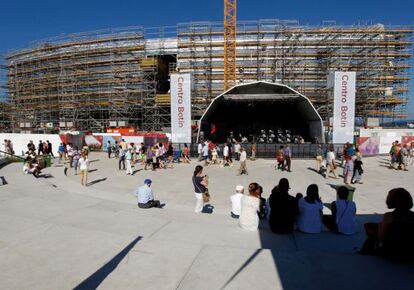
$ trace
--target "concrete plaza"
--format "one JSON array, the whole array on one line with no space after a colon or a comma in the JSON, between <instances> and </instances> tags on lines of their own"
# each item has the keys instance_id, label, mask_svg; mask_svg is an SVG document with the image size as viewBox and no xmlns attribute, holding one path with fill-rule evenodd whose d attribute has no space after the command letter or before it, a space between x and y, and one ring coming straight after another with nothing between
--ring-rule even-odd
<instances>
[{"instance_id":1,"label":"concrete plaza","mask_svg":"<svg viewBox=\"0 0 414 290\"><path fill-rule=\"evenodd\" d=\"M296 232L292 235L274 235L265 221L257 232L247 232L239 228L237 221L230 218L230 196L238 183L247 187L250 182L257 182L263 186L266 198L282 176L290 179L291 194L304 193L311 182L318 184L323 202L329 203L335 199L334 186L342 183L342 179L325 179L314 171L314 160L293 160L292 173L275 171L273 160L247 161L249 175L236 176L238 164L229 169L210 165L204 172L210 176L212 214L197 214L193 213L195 202L191 178L196 163L175 165L174 169L146 171L138 164L134 176L126 176L124 171L119 171L116 159L108 159L105 154L92 152L88 187L81 187L79 178L69 169L67 177L55 159L53 166L43 171L51 177L36 179L32 176L22 174L22 163L10 164L0 169L0 177L4 177L8 184L0 186L0 289L150 289L385 289L414 289L414 265L394 263L377 257L360 256L354 253L362 244L365 237L361 227L365 221L381 221L381 214L386 211L385 200L388 190L395 187L404 187L414 194L414 167L407 172L388 169L387 157L364 158L364 184L357 185L355 196L360 233L352 236L344 236L327 232L315 235ZM155 196L167 205L163 209L138 209L133 191L147 178L152 178Z\"/></svg>"}]
</instances>

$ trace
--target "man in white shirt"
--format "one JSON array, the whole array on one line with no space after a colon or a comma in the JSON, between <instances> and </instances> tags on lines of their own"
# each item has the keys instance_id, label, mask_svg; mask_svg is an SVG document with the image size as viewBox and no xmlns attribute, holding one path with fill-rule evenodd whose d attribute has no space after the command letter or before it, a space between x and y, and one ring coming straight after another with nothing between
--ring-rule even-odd
<instances>
[{"instance_id":1,"label":"man in white shirt","mask_svg":"<svg viewBox=\"0 0 414 290\"><path fill-rule=\"evenodd\" d=\"M243 196L244 191L244 187L241 185L237 185L236 188L236 193L231 196L230 197L231 202L232 204L231 217L237 219L239 218L241 209L241 199Z\"/></svg>"},{"instance_id":2,"label":"man in white shirt","mask_svg":"<svg viewBox=\"0 0 414 290\"><path fill-rule=\"evenodd\" d=\"M239 142L236 142L234 146L235 156L236 154L235 158L237 162L238 161L240 160L241 149L241 146Z\"/></svg>"},{"instance_id":3,"label":"man in white shirt","mask_svg":"<svg viewBox=\"0 0 414 290\"><path fill-rule=\"evenodd\" d=\"M327 154L326 158L326 162L327 168L325 178L328 178L330 172L333 172L334 178L336 178L337 180L338 177L335 170L336 170L336 163L334 149L332 148L330 148Z\"/></svg>"},{"instance_id":4,"label":"man in white shirt","mask_svg":"<svg viewBox=\"0 0 414 290\"><path fill-rule=\"evenodd\" d=\"M248 175L246 164L247 155L245 150L241 146L240 151L240 166L239 170L238 175L244 174Z\"/></svg>"},{"instance_id":5,"label":"man in white shirt","mask_svg":"<svg viewBox=\"0 0 414 290\"><path fill-rule=\"evenodd\" d=\"M202 158L202 152L203 146L200 142L198 145L198 159L201 160Z\"/></svg>"},{"instance_id":6,"label":"man in white shirt","mask_svg":"<svg viewBox=\"0 0 414 290\"><path fill-rule=\"evenodd\" d=\"M208 144L206 141L202 149L202 160L204 160L205 164L206 167L209 163L208 158L209 160L208 156L209 152Z\"/></svg>"},{"instance_id":7,"label":"man in white shirt","mask_svg":"<svg viewBox=\"0 0 414 290\"><path fill-rule=\"evenodd\" d=\"M154 195L151 188L152 180L148 179L144 179L144 185L139 187L134 193L137 197L138 201L138 207L146 209L154 207L161 208L161 206L160 201L156 200L154 200Z\"/></svg>"},{"instance_id":8,"label":"man in white shirt","mask_svg":"<svg viewBox=\"0 0 414 290\"><path fill-rule=\"evenodd\" d=\"M227 166L229 165L228 161L229 163L229 149L228 144L225 144L223 151L223 166Z\"/></svg>"}]
</instances>

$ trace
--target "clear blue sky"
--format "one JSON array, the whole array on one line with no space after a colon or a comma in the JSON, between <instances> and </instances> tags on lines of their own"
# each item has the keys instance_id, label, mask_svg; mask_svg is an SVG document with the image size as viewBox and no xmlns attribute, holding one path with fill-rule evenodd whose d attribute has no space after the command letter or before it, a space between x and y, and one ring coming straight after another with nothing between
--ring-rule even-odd
<instances>
[{"instance_id":1,"label":"clear blue sky","mask_svg":"<svg viewBox=\"0 0 414 290\"><path fill-rule=\"evenodd\" d=\"M0 0L0 54L14 49L27 47L31 41L67 33L80 32L99 29L141 25L147 27L174 25L179 22L214 20L221 21L223 16L223 0L160 0L156 1L130 0L65 0ZM238 19L243 20L272 19L291 19L298 20L304 24L319 24L324 20L335 20L339 24L351 24L366 20L374 23L393 24L414 24L414 0L342 0L321 0L317 1L305 0L238 0ZM411 118L414 118L414 96L408 108ZM411 95L414 95L414 82L411 81Z\"/></svg>"}]
</instances>

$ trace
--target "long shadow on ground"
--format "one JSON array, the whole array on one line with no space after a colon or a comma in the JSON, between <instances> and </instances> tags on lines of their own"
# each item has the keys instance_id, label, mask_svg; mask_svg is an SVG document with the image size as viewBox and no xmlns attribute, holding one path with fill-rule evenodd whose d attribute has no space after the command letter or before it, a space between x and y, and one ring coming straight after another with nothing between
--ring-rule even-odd
<instances>
[{"instance_id":1,"label":"long shadow on ground","mask_svg":"<svg viewBox=\"0 0 414 290\"><path fill-rule=\"evenodd\" d=\"M120 252L114 257L90 276L73 289L77 290L96 289L106 278L109 274L113 272L118 265L130 251L143 237L139 236L129 244Z\"/></svg>"}]
</instances>

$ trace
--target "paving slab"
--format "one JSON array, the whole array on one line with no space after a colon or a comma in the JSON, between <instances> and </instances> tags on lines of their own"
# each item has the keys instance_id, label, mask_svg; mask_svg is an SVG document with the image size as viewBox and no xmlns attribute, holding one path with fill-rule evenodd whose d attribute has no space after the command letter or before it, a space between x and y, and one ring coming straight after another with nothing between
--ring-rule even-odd
<instances>
[{"instance_id":1,"label":"paving slab","mask_svg":"<svg viewBox=\"0 0 414 290\"><path fill-rule=\"evenodd\" d=\"M266 222L261 222L258 232L248 232L239 228L237 220L230 218L230 197L238 183L246 187L251 182L257 182L264 187L264 196L268 197L272 189L283 176L290 180L291 193L306 192L307 185L314 183L318 184L323 202L329 203L335 199L335 186L342 184L342 179L326 179L313 171L314 160L293 160L292 172L275 171L275 160L248 161L249 176L237 176L237 163L232 167L208 166L205 171L210 177L211 204L214 208L212 214L195 214L191 177L196 163L176 165L174 169L151 171L144 171L138 164L134 176L126 176L124 171L118 171L117 159L108 159L104 153L93 152L90 176L91 186L81 187L79 178L70 169L65 176L62 165L55 165L43 171L51 177L37 179L21 172L22 163L12 163L0 169L0 176L7 178L8 184L0 187L0 289L69 289L89 285L103 289L412 289L414 282L414 265L393 263L379 258L355 255L365 238L362 227L366 221L380 221L383 213L388 211L384 201L389 189L402 186L414 193L414 167L407 172L391 170L383 166L386 161L385 157L364 158L364 184L356 185L357 220L360 230L355 236L343 236L327 232L311 235L297 232L291 235L276 235L271 232ZM139 210L133 192L146 178L152 178L155 196L165 203L164 209ZM323 212L330 213L326 207Z\"/></svg>"}]
</instances>

